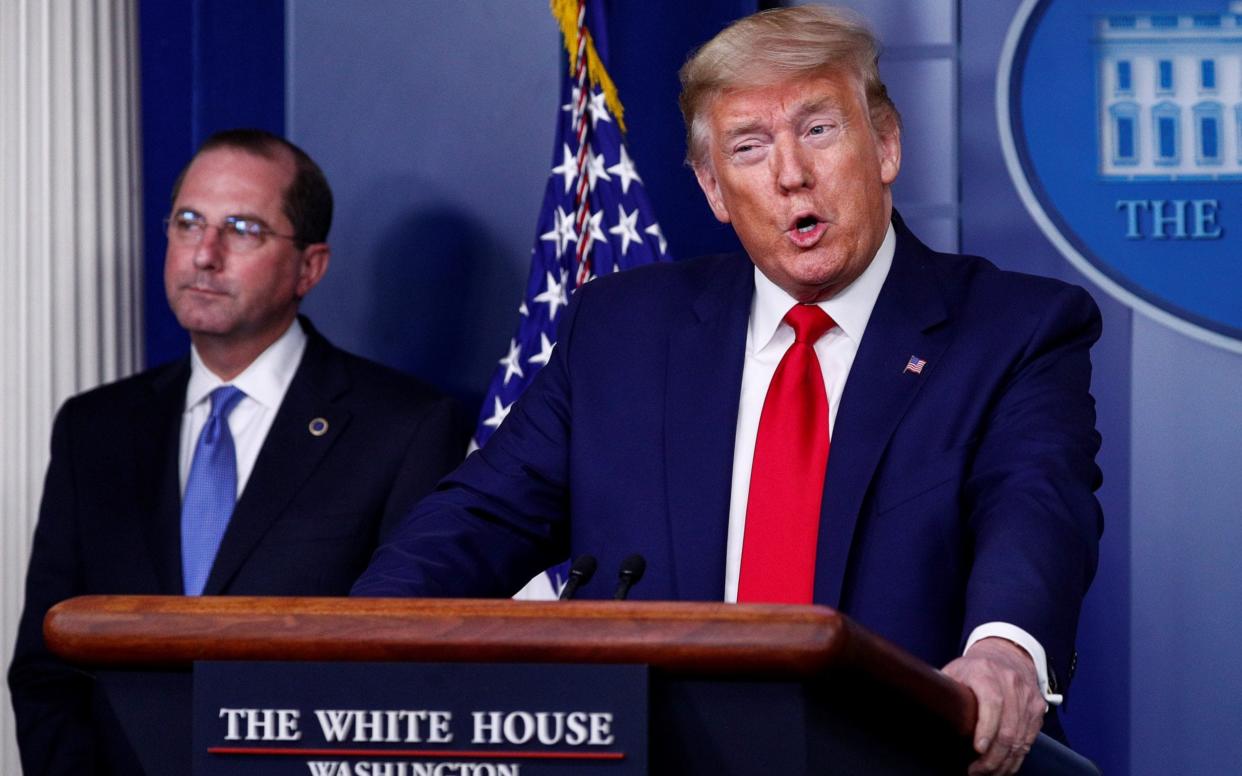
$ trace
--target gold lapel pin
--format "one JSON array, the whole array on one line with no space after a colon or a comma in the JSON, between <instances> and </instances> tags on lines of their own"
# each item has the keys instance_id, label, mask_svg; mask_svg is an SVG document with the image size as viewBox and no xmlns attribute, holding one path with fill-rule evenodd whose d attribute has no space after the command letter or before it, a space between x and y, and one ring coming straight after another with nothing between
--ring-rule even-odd
<instances>
[{"instance_id":1,"label":"gold lapel pin","mask_svg":"<svg viewBox=\"0 0 1242 776\"><path fill-rule=\"evenodd\" d=\"M316 437L321 437L326 434L329 428L328 421L322 417L316 417L309 422L308 429L311 434Z\"/></svg>"}]
</instances>

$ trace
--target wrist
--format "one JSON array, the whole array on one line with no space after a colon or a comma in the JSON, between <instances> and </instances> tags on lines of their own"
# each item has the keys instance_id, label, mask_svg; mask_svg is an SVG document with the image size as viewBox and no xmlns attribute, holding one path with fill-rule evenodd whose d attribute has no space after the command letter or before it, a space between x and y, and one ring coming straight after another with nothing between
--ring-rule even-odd
<instances>
[{"instance_id":1,"label":"wrist","mask_svg":"<svg viewBox=\"0 0 1242 776\"><path fill-rule=\"evenodd\" d=\"M1045 651L1039 641L1024 630L1009 623L991 622L979 626L974 629L967 640L963 654L967 653L975 644L984 639L996 638L1013 644L1029 657L1035 670L1039 689L1049 707L1062 704L1063 696L1052 691L1049 680L1049 673Z\"/></svg>"}]
</instances>

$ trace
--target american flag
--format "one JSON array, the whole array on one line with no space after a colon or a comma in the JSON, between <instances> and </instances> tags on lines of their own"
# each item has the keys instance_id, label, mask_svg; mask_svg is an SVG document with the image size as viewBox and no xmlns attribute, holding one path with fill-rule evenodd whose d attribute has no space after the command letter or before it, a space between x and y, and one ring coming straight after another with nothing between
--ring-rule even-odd
<instances>
[{"instance_id":1,"label":"american flag","mask_svg":"<svg viewBox=\"0 0 1242 776\"><path fill-rule=\"evenodd\" d=\"M925 360L912 355L906 365L903 374L907 373L920 374L927 362Z\"/></svg>"},{"instance_id":2,"label":"american flag","mask_svg":"<svg viewBox=\"0 0 1242 776\"><path fill-rule=\"evenodd\" d=\"M623 139L624 111L591 32L589 21L603 18L601 0L552 0L551 9L561 28L568 65L562 85L551 171L538 219L529 280L519 311L518 328L492 379L482 407L472 446L480 448L503 422L511 407L549 358L556 341L557 320L575 289L599 275L669 258L666 243L636 167ZM564 585L567 563L550 570L547 586L553 594ZM540 586L538 577L528 589Z\"/></svg>"}]
</instances>

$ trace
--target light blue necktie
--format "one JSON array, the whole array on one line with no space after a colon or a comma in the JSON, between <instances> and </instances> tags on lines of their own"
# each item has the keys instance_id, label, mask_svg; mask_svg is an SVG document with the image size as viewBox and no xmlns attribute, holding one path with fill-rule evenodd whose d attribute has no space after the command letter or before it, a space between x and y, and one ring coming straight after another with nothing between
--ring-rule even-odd
<instances>
[{"instance_id":1,"label":"light blue necktie","mask_svg":"<svg viewBox=\"0 0 1242 776\"><path fill-rule=\"evenodd\" d=\"M195 450L182 504L181 529L184 591L186 595L201 595L235 504L236 496L237 470L234 443L228 424L228 416L245 394L235 386L222 386L212 391L210 415L200 434Z\"/></svg>"}]
</instances>

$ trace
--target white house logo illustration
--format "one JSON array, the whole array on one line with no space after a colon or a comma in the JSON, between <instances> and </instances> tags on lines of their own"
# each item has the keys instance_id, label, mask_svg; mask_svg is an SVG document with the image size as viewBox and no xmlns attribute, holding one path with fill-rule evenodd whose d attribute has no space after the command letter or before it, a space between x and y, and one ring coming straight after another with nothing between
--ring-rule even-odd
<instances>
[{"instance_id":1,"label":"white house logo illustration","mask_svg":"<svg viewBox=\"0 0 1242 776\"><path fill-rule=\"evenodd\" d=\"M1053 245L1094 283L1126 304L1189 335L1242 353L1242 0L1022 0L1007 36L997 76L998 130L1009 171L1024 205Z\"/></svg>"},{"instance_id":2,"label":"white house logo illustration","mask_svg":"<svg viewBox=\"0 0 1242 776\"><path fill-rule=\"evenodd\" d=\"M1111 14L1094 19L1099 88L1100 170L1106 177L1164 179L1242 177L1242 2L1233 2L1226 13Z\"/></svg>"}]
</instances>

